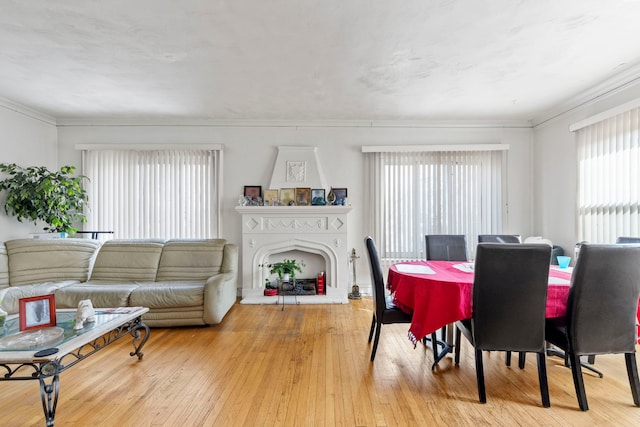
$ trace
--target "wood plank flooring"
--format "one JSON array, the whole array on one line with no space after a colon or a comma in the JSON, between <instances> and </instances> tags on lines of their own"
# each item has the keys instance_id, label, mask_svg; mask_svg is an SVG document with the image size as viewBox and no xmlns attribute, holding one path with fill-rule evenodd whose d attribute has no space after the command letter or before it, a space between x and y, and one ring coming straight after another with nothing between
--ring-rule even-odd
<instances>
[{"instance_id":1,"label":"wood plank flooring","mask_svg":"<svg viewBox=\"0 0 640 427\"><path fill-rule=\"evenodd\" d=\"M369 361L371 346L366 343L372 314L371 298L345 305L288 305L283 312L279 306L236 305L220 325L208 327L152 329L142 362L129 356L131 342L126 338L61 374L61 388L56 417L56 426L440 426L539 426L640 426L640 408L634 407L622 355L598 356L596 366L606 373L603 379L585 373L585 381L590 410L582 413L578 408L570 372L558 358L548 358L547 364L552 408L541 407L535 357L530 355L524 370L504 366L504 352L485 353L485 369L488 403L478 403L473 353L465 341L460 366L455 367L451 357L446 357L435 371L431 371L432 352L419 344L415 349L406 337L407 325L384 325L375 363ZM0 382L0 426L44 426L44 420L37 381Z\"/></svg>"}]
</instances>

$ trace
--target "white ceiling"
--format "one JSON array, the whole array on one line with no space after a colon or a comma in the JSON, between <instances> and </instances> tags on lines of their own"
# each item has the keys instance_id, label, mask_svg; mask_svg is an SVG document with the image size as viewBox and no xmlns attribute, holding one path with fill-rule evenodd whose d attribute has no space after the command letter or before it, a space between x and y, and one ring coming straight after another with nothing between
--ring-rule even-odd
<instances>
[{"instance_id":1,"label":"white ceiling","mask_svg":"<svg viewBox=\"0 0 640 427\"><path fill-rule=\"evenodd\" d=\"M629 0L122 0L0 0L0 97L59 119L204 120L534 120L616 75L616 85L639 78L640 70L640 2Z\"/></svg>"}]
</instances>

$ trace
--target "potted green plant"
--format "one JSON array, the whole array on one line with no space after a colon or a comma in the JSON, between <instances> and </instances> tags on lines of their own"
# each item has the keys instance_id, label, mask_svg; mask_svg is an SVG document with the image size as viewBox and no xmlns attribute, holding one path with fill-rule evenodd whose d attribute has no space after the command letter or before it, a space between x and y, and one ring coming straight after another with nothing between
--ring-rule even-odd
<instances>
[{"instance_id":1,"label":"potted green plant","mask_svg":"<svg viewBox=\"0 0 640 427\"><path fill-rule=\"evenodd\" d=\"M7 198L5 204L5 212L14 216L20 223L24 220L31 221L35 224L39 219L49 226L44 227L44 231L74 233L78 230L72 225L77 222L87 222L83 211L88 199L86 192L82 186L83 179L87 177L80 175L74 176L75 166L63 166L59 171L53 172L44 167L31 167L23 168L15 164L0 163L0 172L9 175L0 181L0 191L7 191Z\"/></svg>"},{"instance_id":2,"label":"potted green plant","mask_svg":"<svg viewBox=\"0 0 640 427\"><path fill-rule=\"evenodd\" d=\"M270 274L277 274L280 282L295 281L295 275L296 271L302 272L302 269L305 265L304 261L301 261L285 259L283 261L279 262L262 265L260 266L269 268Z\"/></svg>"}]
</instances>

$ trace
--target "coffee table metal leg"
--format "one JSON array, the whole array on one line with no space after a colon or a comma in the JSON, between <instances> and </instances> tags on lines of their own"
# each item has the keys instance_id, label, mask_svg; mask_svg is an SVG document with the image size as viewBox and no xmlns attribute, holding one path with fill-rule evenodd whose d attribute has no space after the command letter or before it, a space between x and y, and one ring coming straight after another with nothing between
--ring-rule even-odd
<instances>
[{"instance_id":1,"label":"coffee table metal leg","mask_svg":"<svg viewBox=\"0 0 640 427\"><path fill-rule=\"evenodd\" d=\"M146 324L142 323L139 317L130 328L130 333L133 338L133 343L134 351L130 352L130 356L137 356L140 361L143 357L144 353L141 351L149 336L150 332L150 328ZM144 336L141 340L141 335L140 333L141 329L144 329Z\"/></svg>"},{"instance_id":2,"label":"coffee table metal leg","mask_svg":"<svg viewBox=\"0 0 640 427\"><path fill-rule=\"evenodd\" d=\"M40 370L39 380L41 397L47 427L51 427L54 426L54 421L59 392L59 366L56 360L44 364ZM49 384L46 380L50 380Z\"/></svg>"}]
</instances>

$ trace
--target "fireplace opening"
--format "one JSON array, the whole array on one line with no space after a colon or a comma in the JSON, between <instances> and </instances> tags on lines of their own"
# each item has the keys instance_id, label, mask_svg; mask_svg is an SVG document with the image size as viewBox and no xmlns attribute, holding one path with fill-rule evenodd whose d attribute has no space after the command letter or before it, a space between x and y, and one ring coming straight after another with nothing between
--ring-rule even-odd
<instances>
[{"instance_id":1,"label":"fireplace opening","mask_svg":"<svg viewBox=\"0 0 640 427\"><path fill-rule=\"evenodd\" d=\"M326 273L326 261L322 255L299 250L291 250L282 252L270 254L265 259L265 264L280 262L286 259L301 261L305 264L301 268L303 272L296 272L296 279L315 280L320 273ZM270 274L268 268L264 270L265 278L274 283L278 278L277 274Z\"/></svg>"}]
</instances>

